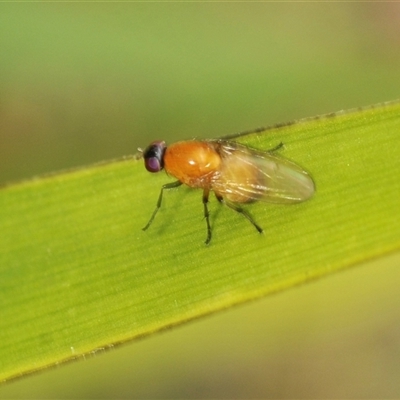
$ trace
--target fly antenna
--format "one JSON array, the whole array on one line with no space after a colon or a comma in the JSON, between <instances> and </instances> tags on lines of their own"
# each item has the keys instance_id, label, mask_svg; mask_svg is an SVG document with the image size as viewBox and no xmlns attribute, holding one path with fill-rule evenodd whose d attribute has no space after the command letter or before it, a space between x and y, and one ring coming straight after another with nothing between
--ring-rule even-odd
<instances>
[{"instance_id":1,"label":"fly antenna","mask_svg":"<svg viewBox=\"0 0 400 400\"><path fill-rule=\"evenodd\" d=\"M140 147L138 147L137 150L138 151L134 156L135 159L138 160L142 158L143 158L143 154L144 150Z\"/></svg>"}]
</instances>

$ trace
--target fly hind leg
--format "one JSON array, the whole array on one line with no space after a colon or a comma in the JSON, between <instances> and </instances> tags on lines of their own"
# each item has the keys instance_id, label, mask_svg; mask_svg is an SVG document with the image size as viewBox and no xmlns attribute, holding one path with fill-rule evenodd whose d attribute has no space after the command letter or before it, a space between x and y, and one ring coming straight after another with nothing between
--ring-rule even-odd
<instances>
[{"instance_id":1,"label":"fly hind leg","mask_svg":"<svg viewBox=\"0 0 400 400\"><path fill-rule=\"evenodd\" d=\"M259 233L263 233L263 229L259 226L247 211L235 203L234 203L224 200L222 196L216 195L217 200L220 202L225 204L232 209L245 217L256 229Z\"/></svg>"},{"instance_id":2,"label":"fly hind leg","mask_svg":"<svg viewBox=\"0 0 400 400\"><path fill-rule=\"evenodd\" d=\"M284 146L283 142L280 142L279 144L272 148L268 150L269 153L273 153L279 150Z\"/></svg>"}]
</instances>

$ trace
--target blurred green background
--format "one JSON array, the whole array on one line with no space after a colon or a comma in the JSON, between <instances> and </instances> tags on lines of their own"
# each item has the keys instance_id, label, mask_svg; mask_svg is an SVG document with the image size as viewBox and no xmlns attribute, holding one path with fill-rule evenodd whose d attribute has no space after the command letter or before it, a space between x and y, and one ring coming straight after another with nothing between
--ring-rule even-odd
<instances>
[{"instance_id":1,"label":"blurred green background","mask_svg":"<svg viewBox=\"0 0 400 400\"><path fill-rule=\"evenodd\" d=\"M196 137L214 137L309 116L400 98L400 3L104 3L54 3L0 3L0 184L31 177L40 174L131 154L154 139L175 140ZM400 397L400 331L399 256L394 255L307 285L198 321L103 354L100 350L93 357L14 382L0 388L0 398L85 398L314 397Z\"/></svg>"}]
</instances>

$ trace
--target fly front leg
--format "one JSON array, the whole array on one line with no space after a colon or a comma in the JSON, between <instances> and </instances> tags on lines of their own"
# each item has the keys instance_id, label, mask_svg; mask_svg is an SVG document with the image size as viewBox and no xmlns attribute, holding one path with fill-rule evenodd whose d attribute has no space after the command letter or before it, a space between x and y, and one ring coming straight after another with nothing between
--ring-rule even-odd
<instances>
[{"instance_id":1,"label":"fly front leg","mask_svg":"<svg viewBox=\"0 0 400 400\"><path fill-rule=\"evenodd\" d=\"M144 228L142 228L143 231L147 230L153 221L158 211L161 206L163 194L164 189L169 189L177 187L183 184L181 183L183 182L178 181L169 183L163 185L160 192L156 207L150 219Z\"/></svg>"},{"instance_id":2,"label":"fly front leg","mask_svg":"<svg viewBox=\"0 0 400 400\"><path fill-rule=\"evenodd\" d=\"M209 196L209 189L204 189L203 193L203 197L202 199L204 207L204 216L206 220L207 228L207 237L205 243L205 244L209 244L211 240L211 234L212 236L211 228L209 220L209 213L207 205L208 204Z\"/></svg>"}]
</instances>

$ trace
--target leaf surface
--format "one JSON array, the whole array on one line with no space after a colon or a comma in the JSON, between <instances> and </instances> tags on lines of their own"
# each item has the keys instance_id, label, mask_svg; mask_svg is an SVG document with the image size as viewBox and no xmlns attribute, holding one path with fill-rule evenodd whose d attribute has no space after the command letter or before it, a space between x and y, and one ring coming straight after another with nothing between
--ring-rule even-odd
<instances>
[{"instance_id":1,"label":"leaf surface","mask_svg":"<svg viewBox=\"0 0 400 400\"><path fill-rule=\"evenodd\" d=\"M400 218L398 214L400 186L400 103L389 103L359 111L309 119L237 137L238 142L266 151L283 141L285 147L278 152L308 170L316 182L316 195L310 200L297 206L255 203L245 207L265 231L261 236L248 221L212 199L210 205L213 238L210 246L205 246L206 229L200 191L182 187L165 192L162 206L152 225L146 232L141 231L154 209L161 185L172 180L164 174L150 175L143 167L143 161L133 158L105 163L7 186L0 190L0 382L92 353L231 306L263 296L400 249Z\"/></svg>"}]
</instances>

